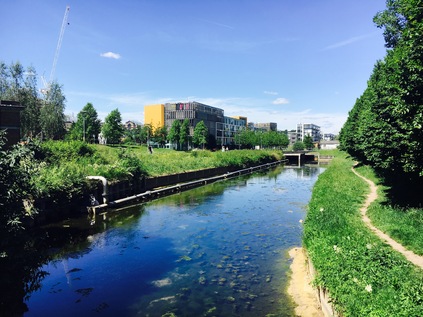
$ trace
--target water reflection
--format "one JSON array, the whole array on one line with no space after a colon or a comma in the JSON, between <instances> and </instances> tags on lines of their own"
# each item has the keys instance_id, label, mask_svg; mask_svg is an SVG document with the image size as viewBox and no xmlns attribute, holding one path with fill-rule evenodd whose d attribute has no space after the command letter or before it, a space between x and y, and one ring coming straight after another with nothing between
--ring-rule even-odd
<instances>
[{"instance_id":1,"label":"water reflection","mask_svg":"<svg viewBox=\"0 0 423 317\"><path fill-rule=\"evenodd\" d=\"M92 316L173 316L262 316L273 313L279 316L292 316L292 308L283 291L286 280L286 271L290 261L284 256L287 249L300 243L302 229L299 220L304 218L304 207L310 196L312 186L320 170L316 169L300 173L295 170L278 168L268 173L262 173L213 184L143 204L100 215L93 219L84 218L71 220L59 226L51 226L39 232L50 243L41 247L34 244L34 250L40 250L32 265L28 260L18 268L27 275L19 281L14 298L22 304L25 294L31 296L24 299L30 310L24 316ZM24 289L30 275L34 279L36 287L32 289ZM34 290L42 284L38 292L25 292ZM36 238L37 243L44 239Z\"/></svg>"}]
</instances>

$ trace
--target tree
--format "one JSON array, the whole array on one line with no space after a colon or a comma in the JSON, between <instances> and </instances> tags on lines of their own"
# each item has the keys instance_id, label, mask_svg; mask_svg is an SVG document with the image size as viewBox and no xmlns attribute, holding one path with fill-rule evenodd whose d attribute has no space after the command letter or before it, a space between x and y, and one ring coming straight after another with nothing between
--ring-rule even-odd
<instances>
[{"instance_id":1,"label":"tree","mask_svg":"<svg viewBox=\"0 0 423 317\"><path fill-rule=\"evenodd\" d=\"M184 119L184 120L181 125L179 139L182 148L187 148L188 143L190 134L189 127L189 119Z\"/></svg>"},{"instance_id":2,"label":"tree","mask_svg":"<svg viewBox=\"0 0 423 317\"><path fill-rule=\"evenodd\" d=\"M94 107L91 103L87 103L83 108L77 115L77 120L69 132L69 138L72 140L85 140L89 142L91 140L95 140L98 135L101 131L101 123L98 117L97 112Z\"/></svg>"},{"instance_id":3,"label":"tree","mask_svg":"<svg viewBox=\"0 0 423 317\"><path fill-rule=\"evenodd\" d=\"M108 143L112 144L116 144L120 143L121 137L123 136L124 130L122 123L121 115L118 109L114 109L116 110L112 110L106 118L101 130L102 133L104 138L106 138Z\"/></svg>"},{"instance_id":4,"label":"tree","mask_svg":"<svg viewBox=\"0 0 423 317\"><path fill-rule=\"evenodd\" d=\"M16 101L21 103L25 107L21 114L21 122L22 134L23 136L32 137L37 135L41 131L40 122L40 115L41 101L39 98L37 88L37 75L35 70L32 66L25 69L19 62L13 63L8 67L4 62L0 62L0 99Z\"/></svg>"},{"instance_id":5,"label":"tree","mask_svg":"<svg viewBox=\"0 0 423 317\"><path fill-rule=\"evenodd\" d=\"M40 117L42 102L38 96L37 85L37 75L35 69L32 67L28 67L26 73L28 74L25 80L24 86L21 90L20 97L20 103L25 106L24 110L22 112L21 118L22 134L27 137L32 138L39 134L41 132Z\"/></svg>"},{"instance_id":6,"label":"tree","mask_svg":"<svg viewBox=\"0 0 423 317\"><path fill-rule=\"evenodd\" d=\"M407 21L406 17L402 13L403 0L387 0L387 9L376 14L373 20L377 27L384 30L385 46L388 48L394 48L399 41L406 26Z\"/></svg>"},{"instance_id":7,"label":"tree","mask_svg":"<svg viewBox=\"0 0 423 317\"><path fill-rule=\"evenodd\" d=\"M174 120L176 121L173 121L171 128L170 128L168 136L170 141L177 144L177 150L179 150L180 134L181 126L181 122L178 120Z\"/></svg>"},{"instance_id":8,"label":"tree","mask_svg":"<svg viewBox=\"0 0 423 317\"><path fill-rule=\"evenodd\" d=\"M165 126L161 126L163 127L156 128L154 131L154 137L155 141L161 145L163 148L165 144L167 139L168 132L167 131L167 127Z\"/></svg>"},{"instance_id":9,"label":"tree","mask_svg":"<svg viewBox=\"0 0 423 317\"><path fill-rule=\"evenodd\" d=\"M34 151L31 147L36 147L31 143L25 146L21 145L15 145L9 150L2 150L5 143L5 132L0 130L0 204L1 208L0 217L0 244L7 244L8 239L13 240L13 233L18 232L21 228L21 224L24 218L35 213L35 209L32 203L31 195L35 194L35 189L32 184L31 178L38 170L38 163L35 162Z\"/></svg>"},{"instance_id":10,"label":"tree","mask_svg":"<svg viewBox=\"0 0 423 317\"><path fill-rule=\"evenodd\" d=\"M201 145L204 150L204 147L207 142L208 129L203 120L201 120L201 121L197 123L194 129L193 138L193 143L199 145Z\"/></svg>"},{"instance_id":11,"label":"tree","mask_svg":"<svg viewBox=\"0 0 423 317\"><path fill-rule=\"evenodd\" d=\"M257 137L255 132L251 130L247 129L240 131L239 135L237 137L237 141L239 141L239 144L244 148L252 148L256 145L258 144L257 141Z\"/></svg>"},{"instance_id":12,"label":"tree","mask_svg":"<svg viewBox=\"0 0 423 317\"><path fill-rule=\"evenodd\" d=\"M312 137L308 134L304 136L303 144L304 144L305 149L309 149L307 150L313 149L314 145L313 146L313 141Z\"/></svg>"},{"instance_id":13,"label":"tree","mask_svg":"<svg viewBox=\"0 0 423 317\"><path fill-rule=\"evenodd\" d=\"M55 139L55 140L63 138L66 131L65 128L65 117L64 113L65 103L66 97L62 94L62 90L58 83L53 82L50 87L46 94L46 98L43 106L40 111L40 123L43 134L45 138L50 139Z\"/></svg>"},{"instance_id":14,"label":"tree","mask_svg":"<svg viewBox=\"0 0 423 317\"><path fill-rule=\"evenodd\" d=\"M298 141L294 143L293 146L293 150L296 151L300 151L304 150L305 147L303 142L299 141Z\"/></svg>"},{"instance_id":15,"label":"tree","mask_svg":"<svg viewBox=\"0 0 423 317\"><path fill-rule=\"evenodd\" d=\"M418 199L423 186L423 59L423 38L417 35L423 33L423 26L420 0L387 0L388 9L374 17L378 26L385 28L386 46L391 48L383 60L376 63L363 95L357 100L349 116L340 133L341 146L354 158L372 166L390 188L390 196L393 202L409 204Z\"/></svg>"},{"instance_id":16,"label":"tree","mask_svg":"<svg viewBox=\"0 0 423 317\"><path fill-rule=\"evenodd\" d=\"M152 127L150 124L146 124L140 129L139 134L140 142L143 143L147 143L152 135Z\"/></svg>"}]
</instances>

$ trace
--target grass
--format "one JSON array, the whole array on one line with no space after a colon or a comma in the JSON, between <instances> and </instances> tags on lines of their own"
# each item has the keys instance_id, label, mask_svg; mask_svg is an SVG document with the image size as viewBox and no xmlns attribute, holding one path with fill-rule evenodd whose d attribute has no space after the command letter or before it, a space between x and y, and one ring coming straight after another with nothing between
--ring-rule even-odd
<instances>
[{"instance_id":1,"label":"grass","mask_svg":"<svg viewBox=\"0 0 423 317\"><path fill-rule=\"evenodd\" d=\"M253 163L278 160L283 157L282 152L277 150L263 150L259 151L245 150L237 150L224 152L218 151L214 152L201 150L188 152L157 148L153 149L153 154L150 154L146 146L131 146L127 147L119 147L125 149L134 156L141 160L144 170L145 168L146 175L154 177L168 174L172 174L203 169L224 166L232 166L241 167ZM112 164L118 160L118 147L96 145L95 147L98 154Z\"/></svg>"},{"instance_id":2,"label":"grass","mask_svg":"<svg viewBox=\"0 0 423 317\"><path fill-rule=\"evenodd\" d=\"M318 273L315 281L316 285L323 287L328 290L335 306L342 316L421 316L423 304L423 272L412 265L400 254L396 252L373 234L364 224L361 220L359 210L369 190L367 184L351 172L353 161L343 153L337 152L332 162L324 173L320 175L313 189L312 197L308 207L309 211L304 226L304 244ZM381 204L379 199L375 204Z\"/></svg>"},{"instance_id":3,"label":"grass","mask_svg":"<svg viewBox=\"0 0 423 317\"><path fill-rule=\"evenodd\" d=\"M357 170L360 174L373 181L378 187L378 198L377 203L370 206L367 213L369 217L374 225L410 250L418 254L423 256L423 209L413 208L406 208L394 206L391 206L387 200L385 194L388 188L381 184L369 166L360 166Z\"/></svg>"}]
</instances>

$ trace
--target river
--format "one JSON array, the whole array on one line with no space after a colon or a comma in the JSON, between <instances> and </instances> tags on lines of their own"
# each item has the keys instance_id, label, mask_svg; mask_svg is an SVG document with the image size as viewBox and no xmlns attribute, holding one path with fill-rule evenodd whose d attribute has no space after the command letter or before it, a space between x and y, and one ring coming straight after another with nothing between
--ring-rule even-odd
<instances>
[{"instance_id":1,"label":"river","mask_svg":"<svg viewBox=\"0 0 423 317\"><path fill-rule=\"evenodd\" d=\"M39 252L45 255L38 268L33 268L32 287L27 288L24 301L28 311L22 316L241 316L294 316L293 305L285 292L290 262L287 252L290 248L301 245L302 224L313 185L322 169L318 167L286 168L279 167L273 170L254 174L212 184L146 203L124 208L99 215L94 220L86 216L43 228L42 234L57 243L49 243L47 249Z\"/></svg>"}]
</instances>

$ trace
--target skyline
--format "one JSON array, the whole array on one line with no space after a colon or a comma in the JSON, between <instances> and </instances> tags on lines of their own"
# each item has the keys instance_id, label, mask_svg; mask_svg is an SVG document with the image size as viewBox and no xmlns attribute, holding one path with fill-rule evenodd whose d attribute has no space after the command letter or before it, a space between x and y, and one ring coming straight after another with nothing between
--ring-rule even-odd
<instances>
[{"instance_id":1,"label":"skyline","mask_svg":"<svg viewBox=\"0 0 423 317\"><path fill-rule=\"evenodd\" d=\"M0 3L1 12L12 12L17 14L5 14L0 22L3 42L7 44L0 53L0 60L8 64L18 61L25 67L33 65L38 73L38 85L42 88L41 74L48 78L52 66L65 9L68 4L70 9L54 77L62 87L67 100L65 113L74 116L90 101L102 120L114 109L119 109L124 123L129 120L144 123L144 105L161 103L195 101L223 109L226 116L246 116L249 122L276 122L279 130L295 129L297 123L313 123L319 125L324 133L338 133L357 99L364 91L376 61L382 59L386 53L382 31L375 26L372 19L377 12L385 9L385 0L360 0L349 3L327 0L316 3L269 0L260 1L147 1L102 2L18 0Z\"/></svg>"}]
</instances>

